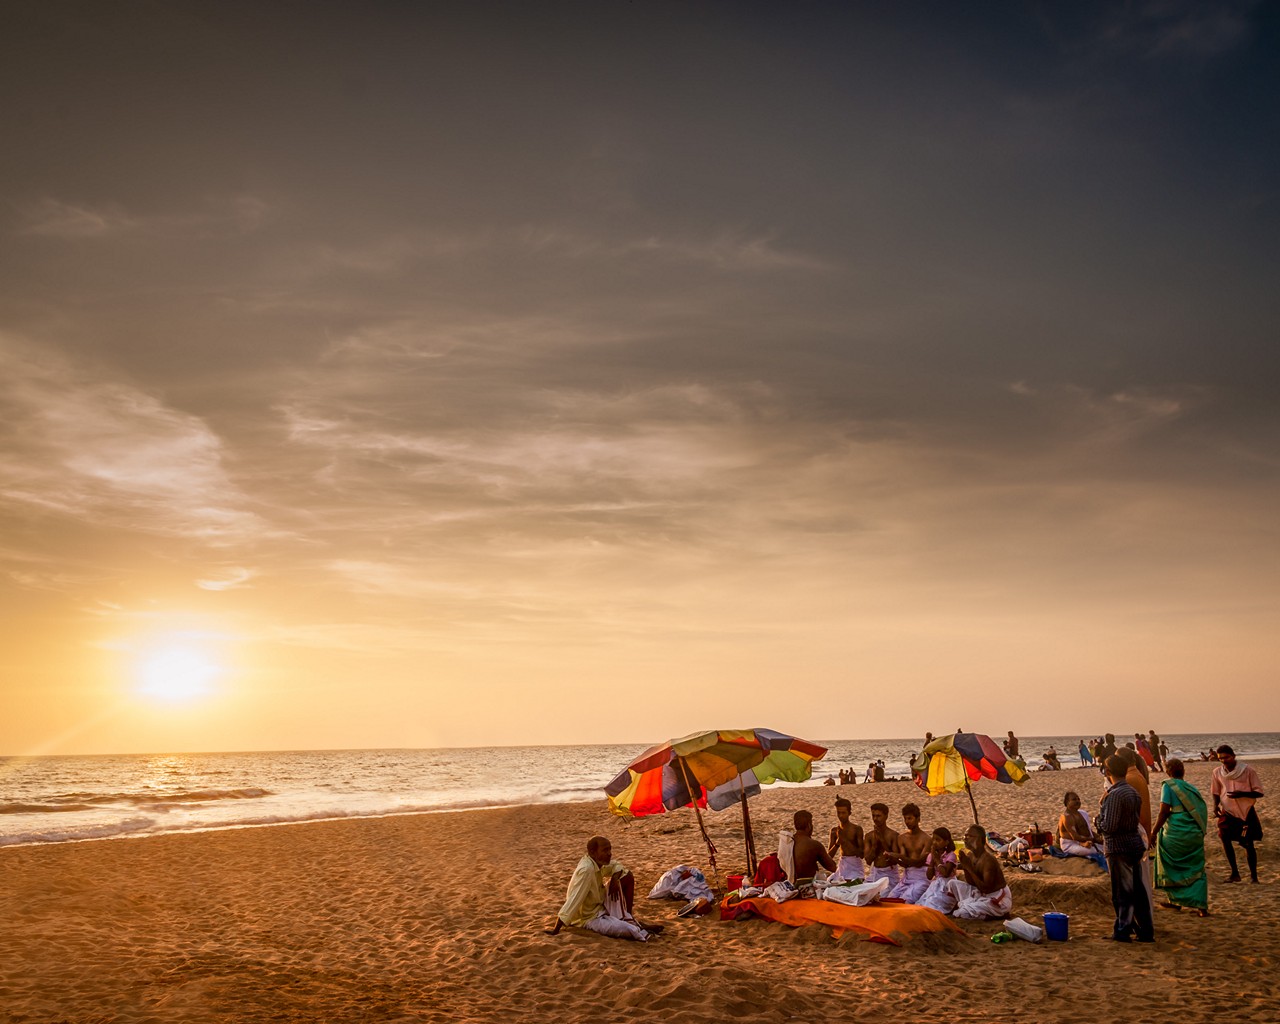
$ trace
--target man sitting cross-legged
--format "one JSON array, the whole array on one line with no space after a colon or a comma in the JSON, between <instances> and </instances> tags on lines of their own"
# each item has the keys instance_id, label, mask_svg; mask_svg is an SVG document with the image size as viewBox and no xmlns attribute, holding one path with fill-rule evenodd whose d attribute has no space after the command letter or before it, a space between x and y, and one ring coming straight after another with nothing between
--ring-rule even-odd
<instances>
[{"instance_id":1,"label":"man sitting cross-legged","mask_svg":"<svg viewBox=\"0 0 1280 1024\"><path fill-rule=\"evenodd\" d=\"M906 830L897 835L894 855L902 870L902 880L888 893L889 897L903 900L908 903L916 903L930 885L926 870L926 862L932 843L932 837L919 828L920 808L914 803L908 803L902 807L902 815Z\"/></svg>"},{"instance_id":2,"label":"man sitting cross-legged","mask_svg":"<svg viewBox=\"0 0 1280 1024\"><path fill-rule=\"evenodd\" d=\"M867 882L874 882L884 878L889 880L891 890L901 880L894 852L896 848L897 832L889 828L887 824L889 809L886 804L878 802L872 804L870 808L874 828L866 834L865 847L865 857L868 867Z\"/></svg>"},{"instance_id":3,"label":"man sitting cross-legged","mask_svg":"<svg viewBox=\"0 0 1280 1024\"><path fill-rule=\"evenodd\" d=\"M634 896L634 878L628 868L613 860L610 840L601 836L593 836L587 843L586 854L576 865L570 880L565 901L552 928L546 929L547 934L556 935L565 925L582 927L606 936L643 941L663 930L662 925L643 925L632 916Z\"/></svg>"},{"instance_id":4,"label":"man sitting cross-legged","mask_svg":"<svg viewBox=\"0 0 1280 1024\"><path fill-rule=\"evenodd\" d=\"M959 902L952 916L967 919L1003 918L1012 910L1012 896L999 863L987 846L985 829L976 824L969 827L965 836L965 849L959 853L959 863L966 880L954 879L952 888Z\"/></svg>"},{"instance_id":5,"label":"man sitting cross-legged","mask_svg":"<svg viewBox=\"0 0 1280 1024\"><path fill-rule=\"evenodd\" d=\"M833 858L838 857L836 870L828 881L835 882L862 882L865 876L863 856L865 843L862 827L850 820L851 802L842 796L834 801L839 824L831 828L827 852Z\"/></svg>"},{"instance_id":6,"label":"man sitting cross-legged","mask_svg":"<svg viewBox=\"0 0 1280 1024\"><path fill-rule=\"evenodd\" d=\"M1105 870L1106 862L1095 838L1087 815L1081 809L1081 800L1076 792L1068 790L1063 797L1064 809L1058 823L1058 843L1061 850L1069 856L1085 857L1092 860Z\"/></svg>"}]
</instances>

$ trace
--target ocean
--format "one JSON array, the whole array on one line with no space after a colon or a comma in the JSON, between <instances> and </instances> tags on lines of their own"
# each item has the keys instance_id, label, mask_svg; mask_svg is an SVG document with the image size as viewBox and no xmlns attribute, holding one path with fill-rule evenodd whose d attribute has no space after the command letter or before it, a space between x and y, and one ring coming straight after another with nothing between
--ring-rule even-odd
<instances>
[{"instance_id":1,"label":"ocean","mask_svg":"<svg viewBox=\"0 0 1280 1024\"><path fill-rule=\"evenodd\" d=\"M261 826L304 821L549 803L604 800L603 786L645 747L638 745L567 746L216 753L191 754L0 757L0 846L144 837L171 832ZM853 767L860 780L869 762L884 759L888 776L907 776L909 757L920 749L921 739L817 740L829 748L825 760L816 763L810 786L843 768ZM1173 755L1191 759L1222 742L1230 743L1243 759L1280 756L1280 733L1178 734L1163 737ZM1077 764L1078 736L1062 737L1020 737L1022 754L1033 769L1041 751L1054 744L1065 767Z\"/></svg>"}]
</instances>

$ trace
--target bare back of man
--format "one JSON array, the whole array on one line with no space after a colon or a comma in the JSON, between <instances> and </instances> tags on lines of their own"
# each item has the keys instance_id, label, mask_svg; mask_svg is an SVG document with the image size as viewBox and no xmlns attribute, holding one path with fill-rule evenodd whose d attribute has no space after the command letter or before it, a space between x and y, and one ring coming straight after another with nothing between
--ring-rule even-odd
<instances>
[{"instance_id":1,"label":"bare back of man","mask_svg":"<svg viewBox=\"0 0 1280 1024\"><path fill-rule=\"evenodd\" d=\"M812 833L813 826L811 814L807 811L797 811L793 818L795 830L793 854L796 877L792 881L798 884L813 878L819 865L830 871L835 870L835 865L822 844L813 838Z\"/></svg>"}]
</instances>

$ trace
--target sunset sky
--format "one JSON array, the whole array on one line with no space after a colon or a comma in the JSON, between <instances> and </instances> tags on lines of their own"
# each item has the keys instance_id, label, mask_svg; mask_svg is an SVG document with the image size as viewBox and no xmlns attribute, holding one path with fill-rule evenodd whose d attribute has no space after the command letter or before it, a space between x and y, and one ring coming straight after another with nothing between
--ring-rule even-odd
<instances>
[{"instance_id":1,"label":"sunset sky","mask_svg":"<svg viewBox=\"0 0 1280 1024\"><path fill-rule=\"evenodd\" d=\"M658 741L700 728L764 725L815 738L911 736L954 729L1031 734L1280 730L1280 5L1273 3L816 4L605 2L488 4L157 3L25 4L8 12L0 52L0 754Z\"/></svg>"}]
</instances>

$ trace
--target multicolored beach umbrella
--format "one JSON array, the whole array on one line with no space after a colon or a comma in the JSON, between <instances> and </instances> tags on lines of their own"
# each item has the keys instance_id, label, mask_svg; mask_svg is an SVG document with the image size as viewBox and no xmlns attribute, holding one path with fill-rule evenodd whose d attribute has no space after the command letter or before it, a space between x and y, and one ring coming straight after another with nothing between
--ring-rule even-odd
<instances>
[{"instance_id":1,"label":"multicolored beach umbrella","mask_svg":"<svg viewBox=\"0 0 1280 1024\"><path fill-rule=\"evenodd\" d=\"M605 787L610 811L620 816L643 817L693 805L715 870L715 848L704 828L700 808L722 809L736 802L742 804L748 847L748 867L754 861L746 796L759 791L759 785L781 780L799 782L810 778L812 762L826 755L824 747L773 730L760 728L748 730L717 730L694 734L644 750Z\"/></svg>"},{"instance_id":2,"label":"multicolored beach umbrella","mask_svg":"<svg viewBox=\"0 0 1280 1024\"><path fill-rule=\"evenodd\" d=\"M971 784L982 778L1019 785L1026 781L1027 773L1019 763L1008 758L1001 747L987 735L958 732L952 735L937 738L927 745L912 765L912 772L917 785L933 797L948 792L967 791L974 811L975 824L978 820Z\"/></svg>"}]
</instances>

